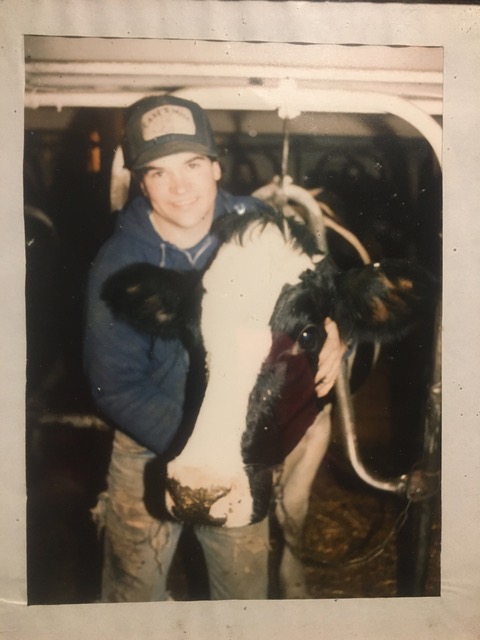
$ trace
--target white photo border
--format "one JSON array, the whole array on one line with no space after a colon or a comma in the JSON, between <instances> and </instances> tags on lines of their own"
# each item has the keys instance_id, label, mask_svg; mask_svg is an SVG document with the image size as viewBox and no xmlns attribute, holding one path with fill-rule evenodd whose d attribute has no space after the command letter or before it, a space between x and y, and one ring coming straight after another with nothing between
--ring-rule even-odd
<instances>
[{"instance_id":1,"label":"white photo border","mask_svg":"<svg viewBox=\"0 0 480 640\"><path fill-rule=\"evenodd\" d=\"M279 639L283 638L385 640L412 638L452 640L480 637L480 547L477 534L480 523L480 468L479 441L480 389L478 323L480 300L480 223L477 219L480 199L479 161L480 31L480 7L469 5L448 5L196 0L72 0L3 0L0 4L0 55L2 148L1 153L2 269L3 307L1 316L2 364L2 394L1 477L2 515L0 527L0 633L12 640L96 639L177 638ZM354 44L438 46L445 48L443 168L444 172L443 463L442 583L439 598L409 598L254 602L210 602L95 605L26 606L25 532L24 407L25 366L23 201L22 196L24 68L23 37L29 35L164 38L264 42L307 42L321 44Z\"/></svg>"}]
</instances>

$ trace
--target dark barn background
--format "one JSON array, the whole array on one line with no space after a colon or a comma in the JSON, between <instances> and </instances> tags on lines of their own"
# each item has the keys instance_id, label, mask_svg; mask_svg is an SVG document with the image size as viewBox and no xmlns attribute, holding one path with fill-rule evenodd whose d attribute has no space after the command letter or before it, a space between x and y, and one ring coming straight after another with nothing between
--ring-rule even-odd
<instances>
[{"instance_id":1,"label":"dark barn background","mask_svg":"<svg viewBox=\"0 0 480 640\"><path fill-rule=\"evenodd\" d=\"M202 85L232 90L274 86L273 70L288 77L289 51L282 66L263 57L264 76L255 55L245 58L245 51L224 45L236 65L229 71L212 57L212 48L196 49L192 59L174 43L147 41L119 47L119 41L27 37L26 41L25 190L27 353L26 433L27 437L28 597L30 604L88 603L98 599L102 548L89 513L105 483L112 431L91 404L81 365L83 309L86 278L91 261L112 230L116 217L110 203L111 165L122 135L123 108L142 94ZM357 432L365 465L383 477L393 477L417 467L428 470L432 491L427 500L415 503L369 487L352 473L337 431L315 481L303 550L312 597L320 598L440 595L440 545L439 436L430 439L432 405L429 394L437 352L433 312L411 336L383 350L375 367L354 398ZM441 172L428 141L411 126L397 117L374 112L356 112L354 106L339 112L304 112L289 122L289 174L299 186L322 189L322 198L363 243L373 259L403 257L416 259L441 278ZM299 82L313 89L381 90L421 101L439 123L441 119L441 51L406 48L338 47L317 58L299 46ZM209 110L222 155L223 185L234 193L250 193L281 173L285 137L282 121L275 112L218 106ZM177 599L202 599L208 596L201 557L193 540L186 531L171 575L171 590ZM133 60L148 65L142 69L121 67ZM165 61L155 76L149 65L159 60ZM243 64L259 74L234 73ZM337 76L328 75L334 59ZM274 535L274 551L281 547Z\"/></svg>"}]
</instances>

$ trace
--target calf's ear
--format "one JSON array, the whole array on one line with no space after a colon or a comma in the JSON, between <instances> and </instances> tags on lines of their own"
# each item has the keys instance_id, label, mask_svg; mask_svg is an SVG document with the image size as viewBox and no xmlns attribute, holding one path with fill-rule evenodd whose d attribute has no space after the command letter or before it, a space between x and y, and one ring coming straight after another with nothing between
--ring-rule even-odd
<instances>
[{"instance_id":1,"label":"calf's ear","mask_svg":"<svg viewBox=\"0 0 480 640\"><path fill-rule=\"evenodd\" d=\"M135 263L116 272L107 279L102 287L101 296L115 317L129 324L137 330L148 335L170 338L179 337L191 322L195 304L193 292L199 281L198 273L182 273L165 269L146 263Z\"/></svg>"},{"instance_id":2,"label":"calf's ear","mask_svg":"<svg viewBox=\"0 0 480 640\"><path fill-rule=\"evenodd\" d=\"M427 313L432 310L437 290L437 286L432 276L419 266L405 260L385 260L384 262L367 265L335 275L334 316L344 337L360 340L379 340L388 341L402 336Z\"/></svg>"}]
</instances>

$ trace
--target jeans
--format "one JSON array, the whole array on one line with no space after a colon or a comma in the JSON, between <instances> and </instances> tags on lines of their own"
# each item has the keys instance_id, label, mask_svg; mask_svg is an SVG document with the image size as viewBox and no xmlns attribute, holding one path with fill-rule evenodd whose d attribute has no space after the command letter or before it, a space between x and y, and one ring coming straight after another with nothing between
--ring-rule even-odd
<instances>
[{"instance_id":1,"label":"jeans","mask_svg":"<svg viewBox=\"0 0 480 640\"><path fill-rule=\"evenodd\" d=\"M182 529L181 522L159 521L148 514L143 501L144 489L144 467L154 455L122 433L116 431L108 478L108 490L99 496L99 501L92 514L99 526L104 528L104 561L102 581L102 602L137 602L168 600L167 583L168 574ZM225 528L209 526L195 526L194 532L203 550L208 571L211 600L234 599L266 599L268 595L268 573L269 539L268 518L256 524L237 528Z\"/></svg>"}]
</instances>

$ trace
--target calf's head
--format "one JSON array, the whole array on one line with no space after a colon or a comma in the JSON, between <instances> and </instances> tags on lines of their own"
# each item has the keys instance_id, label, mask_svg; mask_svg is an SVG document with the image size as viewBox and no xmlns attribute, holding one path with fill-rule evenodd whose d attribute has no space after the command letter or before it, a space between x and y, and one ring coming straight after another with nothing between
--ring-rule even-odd
<instances>
[{"instance_id":1,"label":"calf's head","mask_svg":"<svg viewBox=\"0 0 480 640\"><path fill-rule=\"evenodd\" d=\"M174 336L183 338L188 349L202 344L207 377L205 391L192 433L182 451L167 466L167 508L178 519L235 527L258 521L266 515L270 498L272 467L282 461L312 423L318 410L314 386L314 376L318 355L325 339L323 323L327 315L335 320L345 341L389 339L404 332L416 319L424 303L429 283L420 271L407 263L397 261L361 267L344 272L338 270L330 259L316 252L314 243L285 219L258 220L247 216L233 223L209 269L195 283L195 275L170 272L150 265L133 265L113 275L104 286L103 296L113 313L142 331L168 339Z\"/></svg>"}]
</instances>

